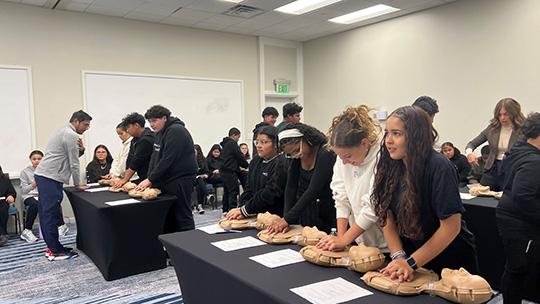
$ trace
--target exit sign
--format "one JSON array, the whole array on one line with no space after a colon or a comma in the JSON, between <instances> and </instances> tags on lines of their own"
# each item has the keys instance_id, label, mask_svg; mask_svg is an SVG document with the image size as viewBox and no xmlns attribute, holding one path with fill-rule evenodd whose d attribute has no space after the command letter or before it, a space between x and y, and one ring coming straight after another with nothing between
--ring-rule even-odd
<instances>
[{"instance_id":1,"label":"exit sign","mask_svg":"<svg viewBox=\"0 0 540 304\"><path fill-rule=\"evenodd\" d=\"M289 92L289 88L287 84L277 84L276 87L276 92L279 93L284 93L288 94Z\"/></svg>"}]
</instances>

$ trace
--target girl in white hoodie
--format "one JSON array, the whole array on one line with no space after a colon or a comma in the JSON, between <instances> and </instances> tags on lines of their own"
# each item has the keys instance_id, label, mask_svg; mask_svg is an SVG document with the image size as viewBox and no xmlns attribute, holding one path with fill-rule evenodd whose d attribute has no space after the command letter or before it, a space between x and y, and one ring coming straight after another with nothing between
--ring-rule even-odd
<instances>
[{"instance_id":1,"label":"girl in white hoodie","mask_svg":"<svg viewBox=\"0 0 540 304\"><path fill-rule=\"evenodd\" d=\"M372 109L363 104L357 107L349 107L340 115L334 118L328 133L329 143L335 153L340 157L341 161L336 161L331 185L335 202L337 222L337 236L327 236L318 243L317 247L325 250L336 251L341 251L354 241L358 244L362 242L367 246L378 247L384 252L388 252L386 242L381 228L377 223L378 218L371 207L370 198L382 129L378 123L372 119L369 113Z\"/></svg>"}]
</instances>

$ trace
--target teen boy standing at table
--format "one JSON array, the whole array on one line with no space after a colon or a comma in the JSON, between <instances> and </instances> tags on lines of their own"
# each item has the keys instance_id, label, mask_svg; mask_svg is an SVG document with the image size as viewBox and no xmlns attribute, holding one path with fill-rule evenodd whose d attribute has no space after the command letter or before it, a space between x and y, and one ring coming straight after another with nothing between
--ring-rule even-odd
<instances>
[{"instance_id":1,"label":"teen boy standing at table","mask_svg":"<svg viewBox=\"0 0 540 304\"><path fill-rule=\"evenodd\" d=\"M173 204L167 215L165 226L165 233L169 233L188 230L193 230L195 226L190 206L191 195L198 169L194 149L194 143L191 135L181 120L172 116L170 110L160 105L154 105L145 113L145 117L149 122L151 127L156 133L153 152L151 157L148 177L137 186L136 190L143 190L149 187L159 187L164 193L176 196L176 200Z\"/></svg>"},{"instance_id":2,"label":"teen boy standing at table","mask_svg":"<svg viewBox=\"0 0 540 304\"><path fill-rule=\"evenodd\" d=\"M59 241L58 228L58 224L62 216L61 209L61 204L63 197L63 184L68 184L71 175L76 189L86 189L89 187L81 184L79 169L79 158L84 152L82 141L79 136L89 129L92 117L83 111L79 110L73 114L68 124L57 129L53 134L48 143L43 159L36 169L34 175L40 196L39 199L38 210L42 234L47 245L48 250L46 254L49 260L65 260L77 257L78 253L70 249L63 246Z\"/></svg>"}]
</instances>

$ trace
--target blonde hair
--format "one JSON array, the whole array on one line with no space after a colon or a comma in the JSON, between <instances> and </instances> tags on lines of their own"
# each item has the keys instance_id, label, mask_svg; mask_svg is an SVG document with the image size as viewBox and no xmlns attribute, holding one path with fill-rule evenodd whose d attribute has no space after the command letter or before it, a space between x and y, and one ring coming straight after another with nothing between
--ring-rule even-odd
<instances>
[{"instance_id":1,"label":"blonde hair","mask_svg":"<svg viewBox=\"0 0 540 304\"><path fill-rule=\"evenodd\" d=\"M332 123L327 134L330 146L345 148L350 148L358 146L365 137L368 140L369 144L373 145L378 142L382 129L380 125L370 116L369 112L376 109L363 105L356 107L347 106L347 107L343 113L333 118Z\"/></svg>"}]
</instances>

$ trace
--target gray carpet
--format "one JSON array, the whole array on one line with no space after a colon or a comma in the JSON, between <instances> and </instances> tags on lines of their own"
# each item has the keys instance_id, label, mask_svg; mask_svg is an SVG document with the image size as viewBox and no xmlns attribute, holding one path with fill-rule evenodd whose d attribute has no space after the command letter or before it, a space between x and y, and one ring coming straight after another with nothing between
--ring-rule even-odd
<instances>
[{"instance_id":1,"label":"gray carpet","mask_svg":"<svg viewBox=\"0 0 540 304\"><path fill-rule=\"evenodd\" d=\"M79 252L80 256L74 260L49 262L44 256L46 246L42 240L32 244L19 240L17 235L12 235L10 240L5 247L0 248L0 303L145 303L182 303L181 290L173 267L168 267L160 270L111 281L106 281L90 259L83 252ZM221 209L211 210L207 209L204 215L195 214L194 219L197 227L217 223L221 215ZM74 246L76 231L75 225L70 225L70 232L68 236L61 240L64 244Z\"/></svg>"}]
</instances>

